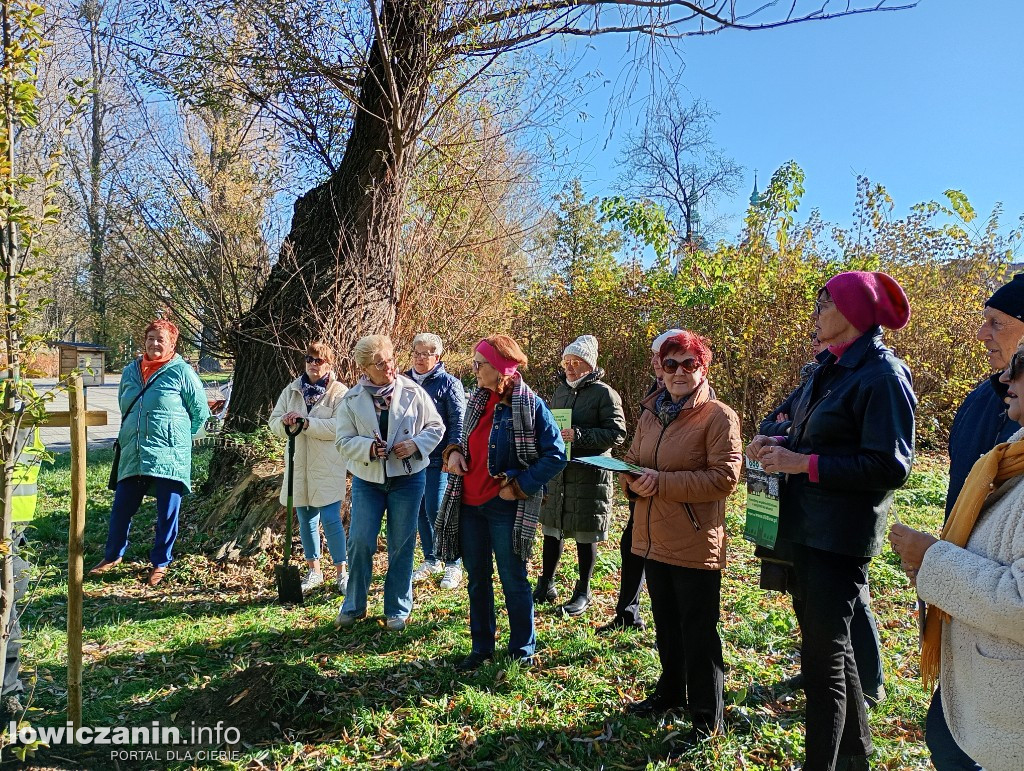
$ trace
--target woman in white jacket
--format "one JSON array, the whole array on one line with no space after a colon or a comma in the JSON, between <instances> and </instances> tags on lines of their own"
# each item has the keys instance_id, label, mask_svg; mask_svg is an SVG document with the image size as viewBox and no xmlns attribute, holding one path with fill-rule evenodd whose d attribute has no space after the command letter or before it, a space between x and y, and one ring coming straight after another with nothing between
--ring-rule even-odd
<instances>
[{"instance_id":1,"label":"woman in white jacket","mask_svg":"<svg viewBox=\"0 0 1024 771\"><path fill-rule=\"evenodd\" d=\"M429 395L410 378L397 372L393 346L388 336L372 335L359 339L352 354L364 375L343 398L337 416L336 443L353 476L350 533L350 588L334 625L347 628L366 615L367 594L372 575L372 562L385 511L387 515L388 565L384 588L384 610L389 630L403 631L412 609L412 570L417 520L424 492L430 453L440 441L446 429Z\"/></svg>"},{"instance_id":2,"label":"woman in white jacket","mask_svg":"<svg viewBox=\"0 0 1024 771\"><path fill-rule=\"evenodd\" d=\"M926 683L938 682L926 722L926 740L937 771L967 770L1020 771L1024 768L1024 429L975 462L939 539L897 523L890 530L890 540L920 596L929 606L922 646L921 672ZM1000 380L1008 385L1008 417L1024 426L1024 348L1019 348Z\"/></svg>"},{"instance_id":3,"label":"woman in white jacket","mask_svg":"<svg viewBox=\"0 0 1024 771\"><path fill-rule=\"evenodd\" d=\"M339 382L333 370L335 353L325 342L313 342L306 348L305 373L286 387L279 397L269 420L269 427L275 435L286 439L285 427L302 421L302 430L295 439L295 476L293 494L301 540L308 570L301 583L303 594L325 582L320 563L321 549L320 528L322 524L336 572L336 585L340 593L345 594L347 587L347 568L346 537L341 518L341 502L346 492L346 463L335 445L336 428L335 415L348 388ZM280 500L284 506L287 502L287 462Z\"/></svg>"}]
</instances>

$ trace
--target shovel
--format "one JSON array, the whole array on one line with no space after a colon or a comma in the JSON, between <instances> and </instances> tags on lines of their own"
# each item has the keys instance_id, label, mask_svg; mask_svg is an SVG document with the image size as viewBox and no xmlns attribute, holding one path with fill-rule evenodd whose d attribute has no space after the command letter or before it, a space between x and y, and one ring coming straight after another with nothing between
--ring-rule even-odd
<instances>
[{"instance_id":1,"label":"shovel","mask_svg":"<svg viewBox=\"0 0 1024 771\"><path fill-rule=\"evenodd\" d=\"M283 604L303 604L303 598L299 566L290 564L293 529L294 506L293 493L295 438L301 431L303 427L303 422L301 418L296 424L284 428L288 438L288 450L287 517L286 534L284 546L283 564L275 565L275 573L278 591L279 602Z\"/></svg>"}]
</instances>

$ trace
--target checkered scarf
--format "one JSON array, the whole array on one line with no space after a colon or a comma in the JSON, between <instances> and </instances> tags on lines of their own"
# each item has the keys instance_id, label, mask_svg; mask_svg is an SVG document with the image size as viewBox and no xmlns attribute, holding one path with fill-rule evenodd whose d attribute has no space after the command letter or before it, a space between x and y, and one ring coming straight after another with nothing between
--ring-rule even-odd
<instances>
[{"instance_id":1,"label":"checkered scarf","mask_svg":"<svg viewBox=\"0 0 1024 771\"><path fill-rule=\"evenodd\" d=\"M538 458L534 420L538 398L517 373L515 377L511 402L513 422L513 440L518 461L522 467L530 467ZM448 485L435 524L435 555L446 563L461 557L459 534L463 478L449 474ZM543 490L526 499L518 501L513 533L513 550L526 562L531 558L539 516ZM479 423L489 398L488 389L480 388L471 396L467 406L460 449L468 465L472 462L468 449L468 437Z\"/></svg>"}]
</instances>

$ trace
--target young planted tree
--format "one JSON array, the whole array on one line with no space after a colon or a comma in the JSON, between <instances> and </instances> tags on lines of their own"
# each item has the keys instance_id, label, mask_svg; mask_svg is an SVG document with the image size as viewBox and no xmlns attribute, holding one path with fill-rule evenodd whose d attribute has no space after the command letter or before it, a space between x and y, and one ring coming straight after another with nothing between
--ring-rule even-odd
<instances>
[{"instance_id":1,"label":"young planted tree","mask_svg":"<svg viewBox=\"0 0 1024 771\"><path fill-rule=\"evenodd\" d=\"M5 370L2 381L3 408L0 412L0 577L0 683L6 673L8 645L10 641L14 608L13 479L24 441L23 427L45 411L45 400L36 393L30 381L21 378L24 358L41 342L32 333L32 324L39 315L40 307L28 294L44 277L35 265L40 255L43 229L56 223L58 210L54 202L59 185L59 140L55 144L40 179L25 173L17 164L16 142L20 132L33 128L38 122L38 92L36 84L39 61L48 44L39 25L45 9L31 0L0 0L0 30L4 54L0 67L0 277L2 281L3 308L0 323L3 327L2 362ZM41 189L31 204L25 202Z\"/></svg>"}]
</instances>

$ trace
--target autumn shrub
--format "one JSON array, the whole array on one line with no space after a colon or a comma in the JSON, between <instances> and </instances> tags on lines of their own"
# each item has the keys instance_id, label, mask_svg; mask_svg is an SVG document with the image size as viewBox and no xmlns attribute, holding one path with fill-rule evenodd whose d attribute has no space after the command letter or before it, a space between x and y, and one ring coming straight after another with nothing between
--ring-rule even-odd
<instances>
[{"instance_id":1,"label":"autumn shrub","mask_svg":"<svg viewBox=\"0 0 1024 771\"><path fill-rule=\"evenodd\" d=\"M886 331L885 339L912 369L918 401L918 446L943 448L954 411L967 392L987 373L984 350L973 340L984 301L1005 275L1011 237L1000 236L997 209L978 229L974 211L961 193L947 190L945 202L916 205L905 218L894 218L892 201L882 187L862 178L858 182L854 222L849 228L830 227L814 213L798 224L795 216L803 191L803 171L792 161L776 171L760 201L749 209L741 236L735 243L721 242L710 248L688 248L645 267L637 261L622 263L606 257L574 261L575 276L562 267L534 282L516 305L513 330L525 341L534 372L554 373L564 347L579 334L594 334L600 342L599 364L607 370L607 381L622 394L630 426L636 423L639 400L650 381L650 339L665 329L678 326L692 329L712 339L714 358L709 377L718 397L740 413L746 438L753 435L759 422L797 385L799 368L810 359L811 315L817 292L832 275L845 270L883 270L894 276L906 290L913 311L909 325L899 332Z\"/></svg>"}]
</instances>

